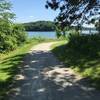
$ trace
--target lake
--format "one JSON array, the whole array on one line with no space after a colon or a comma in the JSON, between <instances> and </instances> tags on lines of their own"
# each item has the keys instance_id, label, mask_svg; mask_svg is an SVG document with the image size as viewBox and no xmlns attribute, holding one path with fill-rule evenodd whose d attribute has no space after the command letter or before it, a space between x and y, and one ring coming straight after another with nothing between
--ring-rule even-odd
<instances>
[{"instance_id":1,"label":"lake","mask_svg":"<svg viewBox=\"0 0 100 100\"><path fill-rule=\"evenodd\" d=\"M39 37L46 38L55 39L56 37L56 32L28 32L28 36L31 37ZM93 34L98 32L95 30L91 30L91 32L88 30L82 30L82 34Z\"/></svg>"},{"instance_id":2,"label":"lake","mask_svg":"<svg viewBox=\"0 0 100 100\"><path fill-rule=\"evenodd\" d=\"M28 32L28 36L31 37L36 37L49 38L54 38L52 39L56 38L56 33L54 32Z\"/></svg>"}]
</instances>

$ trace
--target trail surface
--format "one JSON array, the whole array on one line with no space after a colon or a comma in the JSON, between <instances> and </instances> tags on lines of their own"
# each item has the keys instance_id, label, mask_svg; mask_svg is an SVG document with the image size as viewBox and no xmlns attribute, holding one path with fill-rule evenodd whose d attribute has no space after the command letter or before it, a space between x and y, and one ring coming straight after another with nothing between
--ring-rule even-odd
<instances>
[{"instance_id":1,"label":"trail surface","mask_svg":"<svg viewBox=\"0 0 100 100\"><path fill-rule=\"evenodd\" d=\"M30 50L29 54L27 54L23 62L20 67L21 73L20 71L18 75L16 75L14 85L10 92L10 100L100 100L100 92L92 88L87 85L86 79L81 78L80 76L75 74L72 70L62 65L53 55L50 51L50 46L54 43L50 42L52 43L42 43L34 47Z\"/></svg>"}]
</instances>

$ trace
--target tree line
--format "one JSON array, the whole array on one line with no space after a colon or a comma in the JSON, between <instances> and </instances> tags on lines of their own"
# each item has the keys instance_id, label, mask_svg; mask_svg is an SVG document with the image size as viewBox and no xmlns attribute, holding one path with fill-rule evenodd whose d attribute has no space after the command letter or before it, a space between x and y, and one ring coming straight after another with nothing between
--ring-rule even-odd
<instances>
[{"instance_id":1,"label":"tree line","mask_svg":"<svg viewBox=\"0 0 100 100\"><path fill-rule=\"evenodd\" d=\"M6 0L0 0L0 53L5 52L16 49L16 48L24 42L26 41L27 35L23 26L18 24L15 24L13 21L14 17L15 19L15 15L16 14L12 13L11 9L12 5L11 2L10 2Z\"/></svg>"},{"instance_id":2,"label":"tree line","mask_svg":"<svg viewBox=\"0 0 100 100\"><path fill-rule=\"evenodd\" d=\"M48 9L49 8L53 9L54 11L58 10L59 12L58 16L56 16L55 21L56 25L58 25L62 31L65 30L66 26L68 27L74 25L80 28L84 23L88 24L91 23L95 24L96 28L100 34L100 0L47 0L45 7ZM98 19L97 17L98 15Z\"/></svg>"},{"instance_id":3,"label":"tree line","mask_svg":"<svg viewBox=\"0 0 100 100\"><path fill-rule=\"evenodd\" d=\"M50 21L38 21L34 22L24 23L22 25L24 26L26 31L54 31L55 30L55 26L54 22Z\"/></svg>"}]
</instances>

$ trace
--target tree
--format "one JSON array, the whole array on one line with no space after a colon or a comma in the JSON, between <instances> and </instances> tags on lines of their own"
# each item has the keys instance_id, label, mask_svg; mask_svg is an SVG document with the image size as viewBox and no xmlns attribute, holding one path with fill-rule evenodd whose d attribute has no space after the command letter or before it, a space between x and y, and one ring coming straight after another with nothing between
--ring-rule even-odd
<instances>
[{"instance_id":1,"label":"tree","mask_svg":"<svg viewBox=\"0 0 100 100\"><path fill-rule=\"evenodd\" d=\"M0 19L5 19L3 20L9 21L14 18L15 14L11 12L11 9L12 5L9 1L5 0L0 0Z\"/></svg>"},{"instance_id":2,"label":"tree","mask_svg":"<svg viewBox=\"0 0 100 100\"><path fill-rule=\"evenodd\" d=\"M100 35L100 16L98 17L94 18L88 23L91 23L95 25L96 29Z\"/></svg>"},{"instance_id":3,"label":"tree","mask_svg":"<svg viewBox=\"0 0 100 100\"><path fill-rule=\"evenodd\" d=\"M24 28L25 26L26 31L54 31L55 27L54 22L50 21L35 21L37 22L24 23L23 24Z\"/></svg>"},{"instance_id":4,"label":"tree","mask_svg":"<svg viewBox=\"0 0 100 100\"><path fill-rule=\"evenodd\" d=\"M47 0L46 7L46 8L50 7L51 9L55 10L59 9L60 13L59 14L56 18L55 20L56 24L59 24L62 28L62 29L67 26L74 24L79 25L77 24L81 24L81 25L85 22L87 21L88 23L88 19L89 21L91 16L92 18L92 16L100 14L100 9L99 11L100 7L100 0Z\"/></svg>"},{"instance_id":5,"label":"tree","mask_svg":"<svg viewBox=\"0 0 100 100\"><path fill-rule=\"evenodd\" d=\"M6 0L0 0L0 31L1 31L6 34L10 34L12 29L11 25L13 24L12 21L13 17L14 19L15 14L11 12L11 8L12 6L10 2Z\"/></svg>"},{"instance_id":6,"label":"tree","mask_svg":"<svg viewBox=\"0 0 100 100\"><path fill-rule=\"evenodd\" d=\"M12 6L10 2L6 0L0 0L0 52L3 52L12 50L16 49L16 47L23 43L26 39L26 34L23 27L20 26L13 23L13 21L15 14L11 12L11 8Z\"/></svg>"},{"instance_id":7,"label":"tree","mask_svg":"<svg viewBox=\"0 0 100 100\"><path fill-rule=\"evenodd\" d=\"M96 29L97 29L99 34L100 34L100 19L95 23Z\"/></svg>"}]
</instances>

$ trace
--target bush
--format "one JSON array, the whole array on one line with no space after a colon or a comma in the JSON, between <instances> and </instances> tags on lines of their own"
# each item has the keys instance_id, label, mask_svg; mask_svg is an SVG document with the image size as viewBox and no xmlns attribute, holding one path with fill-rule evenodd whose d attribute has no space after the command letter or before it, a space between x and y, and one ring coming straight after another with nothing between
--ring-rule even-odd
<instances>
[{"instance_id":1,"label":"bush","mask_svg":"<svg viewBox=\"0 0 100 100\"><path fill-rule=\"evenodd\" d=\"M18 46L19 45L24 42L26 41L27 37L27 32L26 34L25 30L23 26L18 24L14 24L13 27L13 33L15 38L16 38Z\"/></svg>"},{"instance_id":2,"label":"bush","mask_svg":"<svg viewBox=\"0 0 100 100\"><path fill-rule=\"evenodd\" d=\"M11 5L13 5L7 0L1 0L0 3L0 53L3 52L12 50L16 49L16 47L23 43L25 41L26 41L27 34L26 36L25 29L24 30L23 26L16 24L15 25L12 21L13 18L14 20L15 14L11 12L11 7L12 9Z\"/></svg>"},{"instance_id":3,"label":"bush","mask_svg":"<svg viewBox=\"0 0 100 100\"><path fill-rule=\"evenodd\" d=\"M99 48L98 46L100 46L97 44L100 44L100 35L96 34L81 35L70 34L68 38L69 38L69 41L68 46L74 49L75 50L82 52L85 54L89 54L89 52L92 56L95 52L97 52Z\"/></svg>"},{"instance_id":4,"label":"bush","mask_svg":"<svg viewBox=\"0 0 100 100\"><path fill-rule=\"evenodd\" d=\"M10 36L6 37L6 39L4 40L3 47L3 51L8 51L16 49L17 45L17 43L16 38Z\"/></svg>"},{"instance_id":5,"label":"bush","mask_svg":"<svg viewBox=\"0 0 100 100\"><path fill-rule=\"evenodd\" d=\"M89 78L90 82L90 84L98 88L100 88L100 36L99 34L85 35L76 35L71 34L70 36L69 34L69 39L68 43L57 47L52 50L56 55L59 59L65 63L67 67L71 67L72 68L76 71L78 72L83 76L87 78Z\"/></svg>"},{"instance_id":6,"label":"bush","mask_svg":"<svg viewBox=\"0 0 100 100\"><path fill-rule=\"evenodd\" d=\"M5 30L4 31L0 31L0 51L1 53L7 51L5 52L10 51L16 49L17 47L18 46L25 42L27 38L27 35L25 31L23 26L16 24L11 24L10 27L5 28ZM6 26L5 25L3 26L2 27L2 28Z\"/></svg>"}]
</instances>

